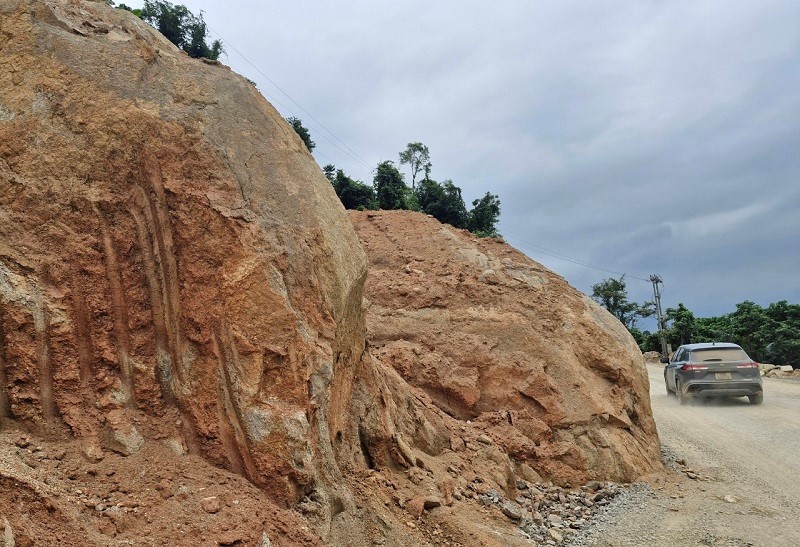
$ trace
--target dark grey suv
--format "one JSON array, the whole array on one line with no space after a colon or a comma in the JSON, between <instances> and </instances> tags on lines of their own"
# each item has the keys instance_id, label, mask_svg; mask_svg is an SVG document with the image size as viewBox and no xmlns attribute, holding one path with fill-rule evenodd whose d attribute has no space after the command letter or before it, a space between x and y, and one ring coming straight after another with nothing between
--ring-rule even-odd
<instances>
[{"instance_id":1,"label":"dark grey suv","mask_svg":"<svg viewBox=\"0 0 800 547\"><path fill-rule=\"evenodd\" d=\"M700 343L680 346L673 354L672 359L662 358L665 363L664 376L668 394L676 393L681 404L685 404L695 397L728 396L747 396L751 404L761 404L763 400L763 389L758 364L753 361L740 346L730 343Z\"/></svg>"}]
</instances>

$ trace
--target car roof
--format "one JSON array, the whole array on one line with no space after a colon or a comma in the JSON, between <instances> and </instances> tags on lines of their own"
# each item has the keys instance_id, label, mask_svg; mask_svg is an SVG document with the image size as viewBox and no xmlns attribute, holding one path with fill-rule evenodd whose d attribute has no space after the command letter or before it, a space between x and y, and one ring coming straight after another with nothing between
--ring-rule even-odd
<instances>
[{"instance_id":1,"label":"car roof","mask_svg":"<svg viewBox=\"0 0 800 547\"><path fill-rule=\"evenodd\" d=\"M706 349L717 348L731 348L742 349L739 345L733 343L725 342L714 342L710 343L700 343L688 344L680 346L690 351Z\"/></svg>"}]
</instances>

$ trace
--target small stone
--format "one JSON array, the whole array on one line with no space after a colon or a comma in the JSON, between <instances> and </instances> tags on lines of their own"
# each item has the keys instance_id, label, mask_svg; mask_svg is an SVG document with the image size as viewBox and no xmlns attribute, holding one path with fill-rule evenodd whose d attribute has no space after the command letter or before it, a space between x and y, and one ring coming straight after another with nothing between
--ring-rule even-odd
<instances>
[{"instance_id":1,"label":"small stone","mask_svg":"<svg viewBox=\"0 0 800 547\"><path fill-rule=\"evenodd\" d=\"M486 444L491 444L492 442L490 437L489 437L485 434L480 434L477 439L479 443Z\"/></svg>"},{"instance_id":2,"label":"small stone","mask_svg":"<svg viewBox=\"0 0 800 547\"><path fill-rule=\"evenodd\" d=\"M558 515L551 513L552 514L548 515L547 520L550 524L559 524L559 525L563 523L563 519Z\"/></svg>"},{"instance_id":3,"label":"small stone","mask_svg":"<svg viewBox=\"0 0 800 547\"><path fill-rule=\"evenodd\" d=\"M723 499L725 502L730 503L738 503L739 500L735 497L730 495L725 495Z\"/></svg>"},{"instance_id":4,"label":"small stone","mask_svg":"<svg viewBox=\"0 0 800 547\"><path fill-rule=\"evenodd\" d=\"M81 453L88 461L93 462L97 462L101 461L105 458L105 454L99 445L93 443L87 445L82 448Z\"/></svg>"},{"instance_id":5,"label":"small stone","mask_svg":"<svg viewBox=\"0 0 800 547\"><path fill-rule=\"evenodd\" d=\"M511 501L507 501L500 504L500 509L504 515L513 520L520 520L523 515L523 511L521 507L517 504Z\"/></svg>"},{"instance_id":6,"label":"small stone","mask_svg":"<svg viewBox=\"0 0 800 547\"><path fill-rule=\"evenodd\" d=\"M602 486L600 482L596 481L590 481L585 485L589 490L596 491L600 490Z\"/></svg>"},{"instance_id":7,"label":"small stone","mask_svg":"<svg viewBox=\"0 0 800 547\"><path fill-rule=\"evenodd\" d=\"M212 496L201 499L201 508L208 513L213 514L219 512L221 509L221 505L219 499L215 496Z\"/></svg>"},{"instance_id":8,"label":"small stone","mask_svg":"<svg viewBox=\"0 0 800 547\"><path fill-rule=\"evenodd\" d=\"M518 490L527 490L528 488L528 484L523 480L519 480L516 482L516 486Z\"/></svg>"},{"instance_id":9,"label":"small stone","mask_svg":"<svg viewBox=\"0 0 800 547\"><path fill-rule=\"evenodd\" d=\"M2 539L5 546L10 547L14 547L15 543L15 539L13 531L11 525L4 515L0 521L0 525L2 525L3 531Z\"/></svg>"},{"instance_id":10,"label":"small stone","mask_svg":"<svg viewBox=\"0 0 800 547\"><path fill-rule=\"evenodd\" d=\"M557 543L561 543L563 540L563 536L560 532L552 528L548 530L548 534L551 539Z\"/></svg>"},{"instance_id":11,"label":"small stone","mask_svg":"<svg viewBox=\"0 0 800 547\"><path fill-rule=\"evenodd\" d=\"M24 436L22 436L17 438L14 442L15 445L20 448L25 448L29 446L30 442L28 438Z\"/></svg>"},{"instance_id":12,"label":"small stone","mask_svg":"<svg viewBox=\"0 0 800 547\"><path fill-rule=\"evenodd\" d=\"M423 506L425 510L428 510L442 506L442 501L436 497L430 497L425 499Z\"/></svg>"}]
</instances>

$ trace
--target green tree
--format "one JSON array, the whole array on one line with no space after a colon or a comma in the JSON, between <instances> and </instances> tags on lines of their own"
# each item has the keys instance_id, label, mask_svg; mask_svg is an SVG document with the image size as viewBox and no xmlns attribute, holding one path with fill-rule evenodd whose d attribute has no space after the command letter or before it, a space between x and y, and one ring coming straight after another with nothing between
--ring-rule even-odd
<instances>
[{"instance_id":1,"label":"green tree","mask_svg":"<svg viewBox=\"0 0 800 547\"><path fill-rule=\"evenodd\" d=\"M416 195L421 211L433 216L441 222L446 223L458 228L466 228L468 217L465 204L461 194L461 189L449 180L440 184L426 176L417 188Z\"/></svg>"},{"instance_id":2,"label":"green tree","mask_svg":"<svg viewBox=\"0 0 800 547\"><path fill-rule=\"evenodd\" d=\"M223 51L222 43L217 39L209 46L206 41L207 33L207 26L204 21L202 12L196 16L183 5L175 5L162 0L144 0L144 5L141 11L141 18L159 30L166 38L193 58L204 57L215 61ZM134 11L121 3L120 8Z\"/></svg>"},{"instance_id":3,"label":"green tree","mask_svg":"<svg viewBox=\"0 0 800 547\"><path fill-rule=\"evenodd\" d=\"M373 184L377 196L378 206L382 209L388 210L395 209L413 209L408 187L405 185L404 178L392 161L385 161L378 164Z\"/></svg>"},{"instance_id":4,"label":"green tree","mask_svg":"<svg viewBox=\"0 0 800 547\"><path fill-rule=\"evenodd\" d=\"M400 165L408 164L411 170L412 180L411 190L416 190L415 182L417 175L421 172L425 172L425 178L428 178L432 166L430 159L428 147L418 141L413 143L408 143L405 151L399 153Z\"/></svg>"},{"instance_id":5,"label":"green tree","mask_svg":"<svg viewBox=\"0 0 800 547\"><path fill-rule=\"evenodd\" d=\"M481 237L497 237L499 234L496 227L500 214L500 201L498 196L487 192L483 197L472 202L473 208L468 215L467 227L470 231Z\"/></svg>"},{"instance_id":6,"label":"green tree","mask_svg":"<svg viewBox=\"0 0 800 547\"><path fill-rule=\"evenodd\" d=\"M666 334L668 342L674 347L695 342L695 318L693 313L685 307L683 303L679 303L677 308L667 308L665 314L665 318L672 323Z\"/></svg>"},{"instance_id":7,"label":"green tree","mask_svg":"<svg viewBox=\"0 0 800 547\"><path fill-rule=\"evenodd\" d=\"M135 9L130 7L123 3L121 3L115 6L119 9L131 12L138 17L142 19L142 9ZM114 6L114 1L109 0L109 5Z\"/></svg>"},{"instance_id":8,"label":"green tree","mask_svg":"<svg viewBox=\"0 0 800 547\"><path fill-rule=\"evenodd\" d=\"M607 309L613 315L627 328L631 331L635 326L637 319L653 315L653 304L648 302L640 304L629 300L624 275L618 279L612 278L604 279L602 282L592 285L592 293L591 298Z\"/></svg>"},{"instance_id":9,"label":"green tree","mask_svg":"<svg viewBox=\"0 0 800 547\"><path fill-rule=\"evenodd\" d=\"M199 17L193 18L188 27L188 38L187 43L184 49L192 58L205 58L213 60L217 60L222 51L222 45L220 40L214 40L210 47L206 42L207 30L207 26L202 17L202 11Z\"/></svg>"},{"instance_id":10,"label":"green tree","mask_svg":"<svg viewBox=\"0 0 800 547\"><path fill-rule=\"evenodd\" d=\"M750 301L745 301L736 305L736 309L730 316L733 333L739 344L752 358L763 359L766 347L771 341L772 336L780 325L770 318L762 307Z\"/></svg>"},{"instance_id":11,"label":"green tree","mask_svg":"<svg viewBox=\"0 0 800 547\"><path fill-rule=\"evenodd\" d=\"M328 180L332 182L334 179L336 175L336 168L334 164L326 164L322 169L324 174Z\"/></svg>"},{"instance_id":12,"label":"green tree","mask_svg":"<svg viewBox=\"0 0 800 547\"><path fill-rule=\"evenodd\" d=\"M292 127L299 136L306 146L309 152L312 152L315 147L315 142L311 139L309 130L304 126L299 118L293 117L289 117L285 119Z\"/></svg>"},{"instance_id":13,"label":"green tree","mask_svg":"<svg viewBox=\"0 0 800 547\"><path fill-rule=\"evenodd\" d=\"M377 208L377 202L375 192L371 186L355 180L345 175L341 169L337 171L335 176L331 182L342 203L346 209L356 209L360 210Z\"/></svg>"}]
</instances>

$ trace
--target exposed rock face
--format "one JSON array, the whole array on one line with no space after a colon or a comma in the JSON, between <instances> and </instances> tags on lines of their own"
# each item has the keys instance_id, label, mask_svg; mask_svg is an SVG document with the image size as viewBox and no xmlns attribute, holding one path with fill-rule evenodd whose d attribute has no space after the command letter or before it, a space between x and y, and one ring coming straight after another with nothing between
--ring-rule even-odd
<instances>
[{"instance_id":1,"label":"exposed rock face","mask_svg":"<svg viewBox=\"0 0 800 547\"><path fill-rule=\"evenodd\" d=\"M370 327L374 349L366 353L364 294L367 260L348 216L298 136L248 82L223 66L190 59L131 13L86 0L0 0L0 511L22 546L46 535L65 545L104 545L149 537L152 543L318 545L419 545L445 538L454 545L526 545L515 518L486 512L477 500L491 490L514 500L521 479L631 478L656 467L658 449L645 395L647 381L629 336L610 317L556 277L505 246L473 239L423 216L394 213L352 215L372 255Z\"/></svg>"},{"instance_id":2,"label":"exposed rock face","mask_svg":"<svg viewBox=\"0 0 800 547\"><path fill-rule=\"evenodd\" d=\"M190 59L132 14L93 2L1 0L0 13L0 416L68 427L75 435L125 451L136 450L143 436L171 438L175 449L198 453L245 476L283 502L291 505L333 471L326 410L343 396L363 347L362 287L367 263L351 226L332 189L294 132L248 82L223 67ZM169 419L150 432L132 423L137 411Z\"/></svg>"},{"instance_id":3,"label":"exposed rock face","mask_svg":"<svg viewBox=\"0 0 800 547\"><path fill-rule=\"evenodd\" d=\"M602 308L567 284L564 280L502 242L478 238L420 214L402 211L353 212L349 213L371 263L365 294L371 303L366 317L372 354L383 363L391 365L407 382L424 390L434 403L452 417L487 424L487 431L515 460L525 462L542 475L557 481L585 481L591 477L627 481L660 467L659 445L649 403L649 382L639 349L624 327Z\"/></svg>"}]
</instances>

